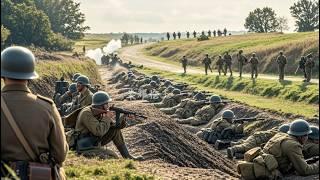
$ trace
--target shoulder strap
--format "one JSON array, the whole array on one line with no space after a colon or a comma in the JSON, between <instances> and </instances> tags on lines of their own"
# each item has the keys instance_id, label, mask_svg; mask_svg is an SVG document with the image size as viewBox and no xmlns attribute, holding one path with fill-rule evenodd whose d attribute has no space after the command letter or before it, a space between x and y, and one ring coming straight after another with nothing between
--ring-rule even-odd
<instances>
[{"instance_id":1,"label":"shoulder strap","mask_svg":"<svg viewBox=\"0 0 320 180\"><path fill-rule=\"evenodd\" d=\"M30 146L26 140L24 136L19 128L16 123L4 100L3 96L1 96L1 108L3 111L5 116L6 116L9 123L20 142L23 146L27 153L33 161L35 161L37 157L35 153L32 150Z\"/></svg>"}]
</instances>

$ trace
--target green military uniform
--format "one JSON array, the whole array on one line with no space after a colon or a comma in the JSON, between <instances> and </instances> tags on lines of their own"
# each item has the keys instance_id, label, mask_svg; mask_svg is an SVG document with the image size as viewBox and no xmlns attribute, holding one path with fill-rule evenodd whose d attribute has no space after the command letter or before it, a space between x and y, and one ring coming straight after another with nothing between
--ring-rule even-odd
<instances>
[{"instance_id":1,"label":"green military uniform","mask_svg":"<svg viewBox=\"0 0 320 180\"><path fill-rule=\"evenodd\" d=\"M210 67L211 63L212 63L211 60L207 55L203 60L202 62L205 66L205 73L207 76L207 72Z\"/></svg>"},{"instance_id":2,"label":"green military uniform","mask_svg":"<svg viewBox=\"0 0 320 180\"><path fill-rule=\"evenodd\" d=\"M238 54L238 58L239 68L239 77L242 77L243 67L247 62L247 58L243 55L242 54L243 51L241 49Z\"/></svg>"},{"instance_id":3,"label":"green military uniform","mask_svg":"<svg viewBox=\"0 0 320 180\"><path fill-rule=\"evenodd\" d=\"M224 60L220 55L216 63L216 64L218 71L219 75L221 75L221 71L224 72L223 68L224 62Z\"/></svg>"},{"instance_id":4,"label":"green military uniform","mask_svg":"<svg viewBox=\"0 0 320 180\"><path fill-rule=\"evenodd\" d=\"M305 160L302 153L303 147L300 143L295 137L285 133L278 133L270 139L264 147L263 150L264 153L270 154L274 156L278 163L278 169L279 169L281 173L286 174L290 173L293 168L298 174L303 176L307 175L318 174L319 172L319 162L317 163L308 165Z\"/></svg>"},{"instance_id":5,"label":"green military uniform","mask_svg":"<svg viewBox=\"0 0 320 180\"><path fill-rule=\"evenodd\" d=\"M172 107L176 109L175 112L172 117L174 118L185 119L192 117L194 114L195 116L196 111L204 105L205 105L204 101L199 101L192 99L185 99L184 98L178 106Z\"/></svg>"},{"instance_id":6,"label":"green military uniform","mask_svg":"<svg viewBox=\"0 0 320 180\"><path fill-rule=\"evenodd\" d=\"M171 93L167 95L162 99L163 100L159 103L155 103L154 106L158 108L165 108L172 107L177 105L181 102L182 98L180 94L176 95L175 95Z\"/></svg>"},{"instance_id":7,"label":"green military uniform","mask_svg":"<svg viewBox=\"0 0 320 180\"><path fill-rule=\"evenodd\" d=\"M258 63L259 63L257 58L254 56L250 58L249 62L251 65L251 77L253 80L254 76L256 79L258 75Z\"/></svg>"},{"instance_id":8,"label":"green military uniform","mask_svg":"<svg viewBox=\"0 0 320 180\"><path fill-rule=\"evenodd\" d=\"M230 76L232 76L232 58L228 53L224 55L224 59L225 63L224 66L225 64L225 70L224 75L228 74L227 73L227 69L229 69L230 73Z\"/></svg>"},{"instance_id":9,"label":"green military uniform","mask_svg":"<svg viewBox=\"0 0 320 180\"><path fill-rule=\"evenodd\" d=\"M314 61L311 57L307 57L307 59L305 65L306 78L306 82L310 82L312 75L312 70L315 66L315 62Z\"/></svg>"},{"instance_id":10,"label":"green military uniform","mask_svg":"<svg viewBox=\"0 0 320 180\"><path fill-rule=\"evenodd\" d=\"M284 80L285 68L285 67L287 63L287 59L284 55L280 55L278 56L276 62L277 60L279 71L279 80Z\"/></svg>"},{"instance_id":11,"label":"green military uniform","mask_svg":"<svg viewBox=\"0 0 320 180\"><path fill-rule=\"evenodd\" d=\"M183 57L182 61L181 59L182 66L184 70L184 73L186 73L186 69L188 61L187 58Z\"/></svg>"}]
</instances>

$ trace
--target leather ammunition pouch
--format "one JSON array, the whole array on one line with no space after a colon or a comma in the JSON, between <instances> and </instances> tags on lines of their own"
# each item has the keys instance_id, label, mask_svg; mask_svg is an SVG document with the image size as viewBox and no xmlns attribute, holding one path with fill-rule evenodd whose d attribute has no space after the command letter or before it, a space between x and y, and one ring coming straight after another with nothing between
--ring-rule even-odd
<instances>
[{"instance_id":1,"label":"leather ammunition pouch","mask_svg":"<svg viewBox=\"0 0 320 180\"><path fill-rule=\"evenodd\" d=\"M9 162L9 166L18 177L22 180L47 180L56 179L53 177L55 177L53 172L51 166L47 164L45 164L34 162L21 161L17 161L15 162Z\"/></svg>"}]
</instances>

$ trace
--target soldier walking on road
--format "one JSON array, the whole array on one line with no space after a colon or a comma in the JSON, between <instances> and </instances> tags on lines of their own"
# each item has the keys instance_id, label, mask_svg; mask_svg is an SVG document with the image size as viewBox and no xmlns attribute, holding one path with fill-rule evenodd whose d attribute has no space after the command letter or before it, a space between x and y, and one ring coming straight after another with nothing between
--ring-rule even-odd
<instances>
[{"instance_id":1,"label":"soldier walking on road","mask_svg":"<svg viewBox=\"0 0 320 180\"><path fill-rule=\"evenodd\" d=\"M208 54L206 54L206 55L202 62L205 66L205 73L207 76L207 71L210 67L211 63L211 59L210 59Z\"/></svg>"},{"instance_id":2,"label":"soldier walking on road","mask_svg":"<svg viewBox=\"0 0 320 180\"><path fill-rule=\"evenodd\" d=\"M194 38L196 38L196 31L194 31L193 34Z\"/></svg>"},{"instance_id":3,"label":"soldier walking on road","mask_svg":"<svg viewBox=\"0 0 320 180\"><path fill-rule=\"evenodd\" d=\"M86 52L86 47L84 45L83 47L83 52L84 56Z\"/></svg>"},{"instance_id":4,"label":"soldier walking on road","mask_svg":"<svg viewBox=\"0 0 320 180\"><path fill-rule=\"evenodd\" d=\"M181 33L179 31L178 34L177 33L179 40L181 37Z\"/></svg>"},{"instance_id":5,"label":"soldier walking on road","mask_svg":"<svg viewBox=\"0 0 320 180\"><path fill-rule=\"evenodd\" d=\"M209 29L208 33L208 37L211 37L211 31Z\"/></svg>"},{"instance_id":6,"label":"soldier walking on road","mask_svg":"<svg viewBox=\"0 0 320 180\"><path fill-rule=\"evenodd\" d=\"M225 55L224 56L225 65L224 63L225 67L225 68L224 72L225 70L224 75L228 74L227 73L227 69L229 69L230 73L230 76L232 76L232 59L231 54L230 56L228 52L227 51Z\"/></svg>"},{"instance_id":7,"label":"soldier walking on road","mask_svg":"<svg viewBox=\"0 0 320 180\"><path fill-rule=\"evenodd\" d=\"M35 179L35 176L42 174L42 179L57 179L58 176L60 180L65 179L65 175L60 167L61 167L66 158L68 150L68 146L64 132L63 124L57 109L54 103L51 99L38 95L34 95L27 86L28 80L35 79L39 77L35 70L35 58L32 52L27 48L16 46L12 46L4 50L1 54L1 77L4 81L4 86L1 92L1 177L10 175L5 167L4 169L4 163L10 166L17 175L19 179ZM29 173L27 171L31 166L30 162L34 162L33 167L39 167L40 162L44 171ZM43 173L53 169L58 170L51 174Z\"/></svg>"},{"instance_id":8,"label":"soldier walking on road","mask_svg":"<svg viewBox=\"0 0 320 180\"><path fill-rule=\"evenodd\" d=\"M216 37L216 30L214 30L213 33L214 37Z\"/></svg>"},{"instance_id":9,"label":"soldier walking on road","mask_svg":"<svg viewBox=\"0 0 320 180\"><path fill-rule=\"evenodd\" d=\"M305 68L306 58L307 57L303 56L300 58L299 64L295 72L295 75L299 69L301 69L304 75L305 80L307 77L305 69L306 70Z\"/></svg>"},{"instance_id":10,"label":"soldier walking on road","mask_svg":"<svg viewBox=\"0 0 320 180\"><path fill-rule=\"evenodd\" d=\"M182 60L181 61L184 71L185 74L186 72L186 68L188 61L186 57L187 56L183 56Z\"/></svg>"},{"instance_id":11,"label":"soldier walking on road","mask_svg":"<svg viewBox=\"0 0 320 180\"><path fill-rule=\"evenodd\" d=\"M315 63L312 57L312 54L308 54L306 58L307 58L306 61L305 66L306 78L305 82L310 82L312 75L312 70L315 66Z\"/></svg>"},{"instance_id":12,"label":"soldier walking on road","mask_svg":"<svg viewBox=\"0 0 320 180\"><path fill-rule=\"evenodd\" d=\"M187 38L189 38L190 34L188 30L186 34Z\"/></svg>"},{"instance_id":13,"label":"soldier walking on road","mask_svg":"<svg viewBox=\"0 0 320 180\"><path fill-rule=\"evenodd\" d=\"M221 70L224 74L223 66L224 64L224 60L220 54L216 63L216 66L218 70L219 76L221 75Z\"/></svg>"},{"instance_id":14,"label":"soldier walking on road","mask_svg":"<svg viewBox=\"0 0 320 180\"><path fill-rule=\"evenodd\" d=\"M170 40L170 34L171 33L167 32L167 40Z\"/></svg>"},{"instance_id":15,"label":"soldier walking on road","mask_svg":"<svg viewBox=\"0 0 320 180\"><path fill-rule=\"evenodd\" d=\"M256 59L256 54L254 53L252 53L252 57L250 58L249 62L251 65L251 76L252 80L254 77L254 74L256 79L258 75L258 62L259 64L257 57Z\"/></svg>"},{"instance_id":16,"label":"soldier walking on road","mask_svg":"<svg viewBox=\"0 0 320 180\"><path fill-rule=\"evenodd\" d=\"M173 32L173 37L175 41L176 39L176 34L177 33Z\"/></svg>"},{"instance_id":17,"label":"soldier walking on road","mask_svg":"<svg viewBox=\"0 0 320 180\"><path fill-rule=\"evenodd\" d=\"M225 27L223 31L224 36L228 35L227 34L227 29Z\"/></svg>"},{"instance_id":18,"label":"soldier walking on road","mask_svg":"<svg viewBox=\"0 0 320 180\"><path fill-rule=\"evenodd\" d=\"M240 50L237 56L238 57L239 69L239 76L241 79L242 75L243 67L247 62L248 61L246 57L243 55L242 56L243 50Z\"/></svg>"},{"instance_id":19,"label":"soldier walking on road","mask_svg":"<svg viewBox=\"0 0 320 180\"><path fill-rule=\"evenodd\" d=\"M283 51L280 51L280 53L278 57L277 58L276 62L278 63L279 75L279 81L285 80L284 79L285 67L287 63L287 58L283 55Z\"/></svg>"}]
</instances>

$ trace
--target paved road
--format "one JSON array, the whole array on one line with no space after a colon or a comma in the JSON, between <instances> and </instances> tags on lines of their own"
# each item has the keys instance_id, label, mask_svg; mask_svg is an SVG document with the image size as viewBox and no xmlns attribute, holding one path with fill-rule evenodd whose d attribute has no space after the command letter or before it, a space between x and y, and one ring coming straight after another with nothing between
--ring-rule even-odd
<instances>
[{"instance_id":1,"label":"paved road","mask_svg":"<svg viewBox=\"0 0 320 180\"><path fill-rule=\"evenodd\" d=\"M146 56L142 53L142 49L147 46L151 44L149 43L147 44L137 45L126 47L120 49L119 56L126 62L130 61L134 64L141 64L147 67L155 68L177 73L183 73L183 69L181 65L163 62L157 60ZM187 67L187 73L194 74L204 74L204 70L196 67L189 67L191 66ZM278 76L263 74L259 74L259 78L263 79L278 80ZM295 81L299 81L302 82L303 78L292 76L287 76L286 75L285 80ZM311 82L319 84L319 79L312 79ZM243 77L247 77L250 78L252 74L243 74ZM233 72L234 76L236 77L239 75L238 72ZM213 74L217 75L219 73L214 70Z\"/></svg>"}]
</instances>

